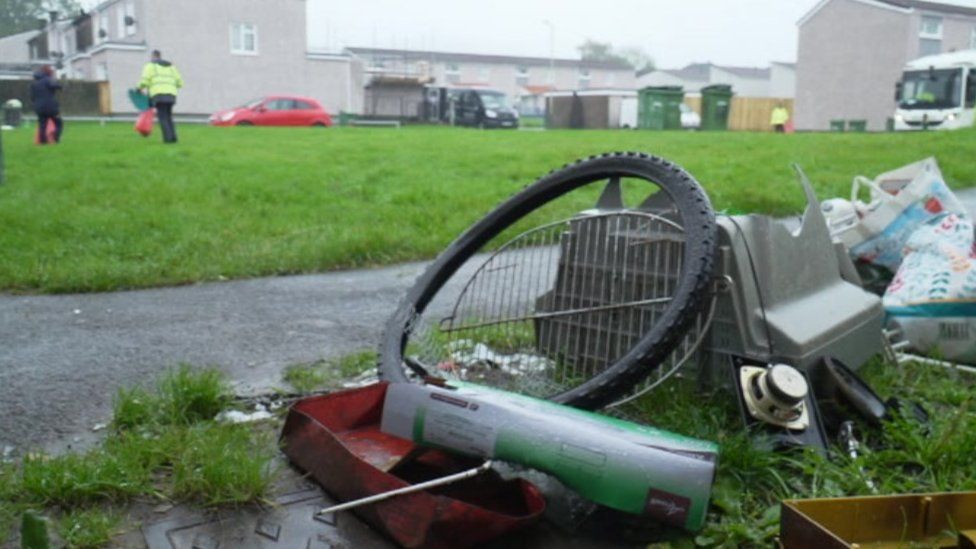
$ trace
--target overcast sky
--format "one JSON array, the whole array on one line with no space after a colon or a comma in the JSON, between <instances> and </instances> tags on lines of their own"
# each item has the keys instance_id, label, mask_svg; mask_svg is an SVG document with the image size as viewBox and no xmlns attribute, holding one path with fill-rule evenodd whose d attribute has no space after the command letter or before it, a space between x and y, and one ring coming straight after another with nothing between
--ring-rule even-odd
<instances>
[{"instance_id":1,"label":"overcast sky","mask_svg":"<svg viewBox=\"0 0 976 549\"><path fill-rule=\"evenodd\" d=\"M564 57L578 57L576 46L588 38L611 43L619 47L642 46L662 68L676 68L691 62L711 61L722 64L765 67L771 61L795 61L797 36L796 22L820 0L390 0L307 0L309 13L309 45L313 48L336 50L344 46L371 46L549 57L549 28L543 21L551 21L555 31L555 54ZM944 2L976 7L976 0L937 0Z\"/></svg>"},{"instance_id":2,"label":"overcast sky","mask_svg":"<svg viewBox=\"0 0 976 549\"><path fill-rule=\"evenodd\" d=\"M794 61L796 56L796 22L817 0L451 0L361 0L355 1L309 0L310 48L336 49L346 45L507 54L548 57L550 49L549 27L543 21L551 21L555 32L555 54L561 57L578 57L576 47L587 38L613 43L617 47L638 46L649 52L660 67L678 67L690 62L711 61L722 64L762 66L772 61Z\"/></svg>"}]
</instances>

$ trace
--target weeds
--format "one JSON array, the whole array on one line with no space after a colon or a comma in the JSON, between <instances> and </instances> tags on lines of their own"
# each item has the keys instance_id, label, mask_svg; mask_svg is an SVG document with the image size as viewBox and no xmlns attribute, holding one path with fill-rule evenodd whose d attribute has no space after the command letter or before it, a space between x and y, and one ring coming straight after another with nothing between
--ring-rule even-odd
<instances>
[{"instance_id":1,"label":"weeds","mask_svg":"<svg viewBox=\"0 0 976 549\"><path fill-rule=\"evenodd\" d=\"M329 388L335 388L338 384L337 382L356 376L377 366L377 354L373 351L361 351L337 358L320 361L309 364L298 364L289 366L284 370L283 380L299 392L306 393Z\"/></svg>"},{"instance_id":2,"label":"weeds","mask_svg":"<svg viewBox=\"0 0 976 549\"><path fill-rule=\"evenodd\" d=\"M162 425L188 425L212 419L218 413L227 406L230 399L230 390L221 372L213 369L194 371L187 365L183 365L169 375L164 377L159 385L159 398L158 403L160 415L158 419Z\"/></svg>"},{"instance_id":3,"label":"weeds","mask_svg":"<svg viewBox=\"0 0 976 549\"><path fill-rule=\"evenodd\" d=\"M116 513L99 509L84 509L67 512L58 522L58 532L66 547L78 549L92 549L106 546L117 532L122 518Z\"/></svg>"},{"instance_id":4,"label":"weeds","mask_svg":"<svg viewBox=\"0 0 976 549\"><path fill-rule=\"evenodd\" d=\"M254 434L248 426L228 426L198 425L185 430L179 445L180 449L173 462L172 483L172 492L175 497L195 501L210 506L247 503L261 500L268 491L272 480L268 467L276 448L272 436Z\"/></svg>"},{"instance_id":5,"label":"weeds","mask_svg":"<svg viewBox=\"0 0 976 549\"><path fill-rule=\"evenodd\" d=\"M882 397L896 396L903 401L903 411L877 429L862 428L865 445L856 460L836 450L827 458L811 450L784 453L765 450L743 432L738 410L730 394L719 392L702 396L692 379L669 383L639 401L636 413L653 425L687 435L717 441L720 445L719 469L712 497L712 508L706 528L693 539L701 547L772 547L777 532L780 503L783 499L968 490L976 490L976 415L969 403L976 388L976 376L920 365L892 366L875 359L860 372ZM927 425L920 424L909 410L910 400L923 404L932 418ZM690 540L679 537L678 546Z\"/></svg>"},{"instance_id":6,"label":"weeds","mask_svg":"<svg viewBox=\"0 0 976 549\"><path fill-rule=\"evenodd\" d=\"M32 503L49 506L71 507L104 502L127 501L133 497L147 492L149 487L149 472L144 463L129 460L129 455L105 449L97 449L86 454L68 454L53 458L42 456L29 456L21 464L21 487L25 498Z\"/></svg>"},{"instance_id":7,"label":"weeds","mask_svg":"<svg viewBox=\"0 0 976 549\"><path fill-rule=\"evenodd\" d=\"M27 507L63 510L57 528L68 547L102 547L114 534L120 519L111 510L141 497L193 502L207 506L261 502L267 494L274 476L270 464L276 446L267 432L258 432L250 426L218 424L212 419L231 402L228 387L220 372L211 369L195 370L185 365L168 372L158 380L153 391L137 388L121 389L114 400L113 431L100 446L84 454L67 454L59 456L28 455L17 465L0 465L0 542L10 538L13 524Z\"/></svg>"}]
</instances>

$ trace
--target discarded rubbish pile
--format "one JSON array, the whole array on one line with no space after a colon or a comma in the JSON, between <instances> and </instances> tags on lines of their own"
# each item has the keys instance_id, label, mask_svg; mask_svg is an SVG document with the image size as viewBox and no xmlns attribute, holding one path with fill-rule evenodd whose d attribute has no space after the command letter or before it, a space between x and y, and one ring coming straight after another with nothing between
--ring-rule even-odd
<instances>
[{"instance_id":1,"label":"discarded rubbish pile","mask_svg":"<svg viewBox=\"0 0 976 549\"><path fill-rule=\"evenodd\" d=\"M883 348L881 297L866 291L845 246L835 242L810 184L797 169L808 204L797 232L766 216L716 216L703 189L686 171L662 159L636 153L618 153L589 158L550 173L497 207L452 243L418 280L389 321L381 352L381 384L300 402L291 411L283 436L287 454L343 500L370 497L356 512L406 546L437 545L457 524L435 512L437 492L387 498L389 489L418 490L440 477L452 482L467 469L498 491L503 484L480 460L498 460L546 472L603 509L696 531L703 525L718 451L716 445L574 409L625 413L625 404L649 392L685 366L705 384L729 389L756 441L778 447L808 446L823 452L838 440L856 449L851 419L857 415L875 424L888 415L888 406L854 372ZM542 511L528 504L533 489L521 483L521 505L504 508L507 530L523 525ZM400 474L408 463L425 463L423 476ZM478 494L454 484L449 494L461 500ZM405 519L419 513L425 517L416 527L406 536ZM501 532L484 527L482 541Z\"/></svg>"},{"instance_id":2,"label":"discarded rubbish pile","mask_svg":"<svg viewBox=\"0 0 976 549\"><path fill-rule=\"evenodd\" d=\"M968 212L947 186L935 159L930 158L881 175L873 180L858 176L854 181L850 200L832 199L824 202L823 208L830 221L832 235L848 248L862 274L875 280L875 291L882 295L887 318L887 333L897 355L904 359L916 359L899 352L910 349L955 362L976 364L976 242ZM869 189L870 199L862 203L859 195L862 187Z\"/></svg>"},{"instance_id":3,"label":"discarded rubbish pile","mask_svg":"<svg viewBox=\"0 0 976 549\"><path fill-rule=\"evenodd\" d=\"M418 281L386 328L380 375L397 383L435 376L470 381L592 410L617 407L650 390L687 363L704 383L734 388L745 422L781 446L810 445L823 451L841 429L846 407L867 411L876 419L885 414L885 405L853 372L882 348L883 309L879 297L863 290L853 264L842 245L835 245L810 184L800 175L808 203L799 231L792 233L778 220L762 216L715 216L704 192L689 174L665 160L633 153L594 157L551 173L498 207L449 246Z\"/></svg>"}]
</instances>

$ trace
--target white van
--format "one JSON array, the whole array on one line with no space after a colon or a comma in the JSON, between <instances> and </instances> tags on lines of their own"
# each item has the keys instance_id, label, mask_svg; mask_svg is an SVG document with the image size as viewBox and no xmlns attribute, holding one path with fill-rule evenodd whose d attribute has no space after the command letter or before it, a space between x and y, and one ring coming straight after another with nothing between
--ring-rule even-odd
<instances>
[{"instance_id":1,"label":"white van","mask_svg":"<svg viewBox=\"0 0 976 549\"><path fill-rule=\"evenodd\" d=\"M896 99L898 103L894 117L895 129L901 131L930 129L947 130L973 126L976 95L976 49L923 57L906 64L901 80L896 85Z\"/></svg>"}]
</instances>

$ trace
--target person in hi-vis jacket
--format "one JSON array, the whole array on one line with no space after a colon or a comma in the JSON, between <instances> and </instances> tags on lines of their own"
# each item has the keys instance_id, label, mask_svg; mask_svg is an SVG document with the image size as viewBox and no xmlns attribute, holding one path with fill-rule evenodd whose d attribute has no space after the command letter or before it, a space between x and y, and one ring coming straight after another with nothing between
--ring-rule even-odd
<instances>
[{"instance_id":1,"label":"person in hi-vis jacket","mask_svg":"<svg viewBox=\"0 0 976 549\"><path fill-rule=\"evenodd\" d=\"M151 61L144 66L141 79L138 88L146 90L150 98L151 106L155 107L162 131L164 143L177 143L177 138L172 116L173 110L179 89L183 87L183 81L179 72L169 61L163 60L159 50L153 50L151 57Z\"/></svg>"}]
</instances>

